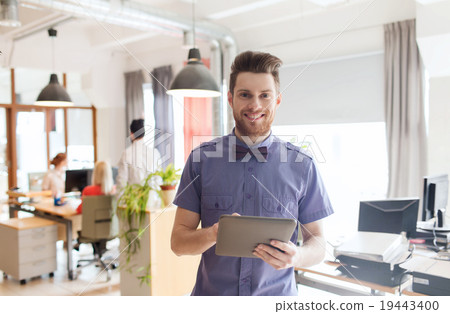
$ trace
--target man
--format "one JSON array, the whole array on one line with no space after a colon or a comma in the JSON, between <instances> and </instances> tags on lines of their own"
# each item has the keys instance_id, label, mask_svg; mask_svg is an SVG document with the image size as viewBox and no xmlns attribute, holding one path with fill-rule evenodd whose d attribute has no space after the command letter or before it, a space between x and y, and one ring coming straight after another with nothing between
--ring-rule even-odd
<instances>
[{"instance_id":1,"label":"man","mask_svg":"<svg viewBox=\"0 0 450 314\"><path fill-rule=\"evenodd\" d=\"M143 139L145 135L144 119L134 119L130 125L130 136L132 143L122 154L118 167L118 174L116 178L117 191L120 193L127 183L132 184L137 184L142 183L145 178L152 172L156 170L160 156L158 150L145 143Z\"/></svg>"},{"instance_id":2,"label":"man","mask_svg":"<svg viewBox=\"0 0 450 314\"><path fill-rule=\"evenodd\" d=\"M318 263L323 259L325 248L321 219L331 214L333 210L313 160L294 145L282 141L271 134L271 125L281 101L278 70L282 61L271 54L247 51L237 56L234 61L231 70L228 100L232 108L236 126L232 134L203 144L193 150L186 164L174 204L178 206L171 239L172 250L178 255L202 254L193 295L297 295L294 273L294 267L306 267ZM221 215L234 213L250 216L296 218L301 224L303 243L301 247L296 246L297 230L288 244L272 240L272 245L280 250L260 244L253 253L258 259L217 256L214 251L217 237L218 220ZM202 228L196 229L201 220ZM250 153L245 152L250 147Z\"/></svg>"}]
</instances>

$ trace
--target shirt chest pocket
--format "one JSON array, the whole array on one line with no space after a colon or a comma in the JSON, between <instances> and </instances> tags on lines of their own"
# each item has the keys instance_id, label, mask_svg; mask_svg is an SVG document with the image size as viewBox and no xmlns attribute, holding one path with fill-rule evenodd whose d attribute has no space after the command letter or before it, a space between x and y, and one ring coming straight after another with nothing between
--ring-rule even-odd
<instances>
[{"instance_id":1,"label":"shirt chest pocket","mask_svg":"<svg viewBox=\"0 0 450 314\"><path fill-rule=\"evenodd\" d=\"M213 224L218 221L221 215L226 214L232 214L233 200L232 196L216 195L204 195L201 200L202 214L202 219L209 224Z\"/></svg>"},{"instance_id":2,"label":"shirt chest pocket","mask_svg":"<svg viewBox=\"0 0 450 314\"><path fill-rule=\"evenodd\" d=\"M269 217L280 217L294 219L298 219L298 208L295 199L286 198L282 197L278 198L270 197L264 197L262 205L263 209L263 215Z\"/></svg>"}]
</instances>

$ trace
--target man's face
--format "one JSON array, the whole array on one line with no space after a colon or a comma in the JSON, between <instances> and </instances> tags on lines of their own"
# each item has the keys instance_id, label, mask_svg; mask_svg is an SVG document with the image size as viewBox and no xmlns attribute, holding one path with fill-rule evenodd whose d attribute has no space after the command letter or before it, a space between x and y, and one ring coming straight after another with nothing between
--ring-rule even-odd
<instances>
[{"instance_id":1,"label":"man's face","mask_svg":"<svg viewBox=\"0 0 450 314\"><path fill-rule=\"evenodd\" d=\"M237 135L255 137L268 135L275 116L275 112L281 101L281 95L277 94L275 83L272 75L268 73L259 73L243 72L238 74L234 90L234 96L228 91L228 100L230 105L233 109L233 115L235 120Z\"/></svg>"}]
</instances>

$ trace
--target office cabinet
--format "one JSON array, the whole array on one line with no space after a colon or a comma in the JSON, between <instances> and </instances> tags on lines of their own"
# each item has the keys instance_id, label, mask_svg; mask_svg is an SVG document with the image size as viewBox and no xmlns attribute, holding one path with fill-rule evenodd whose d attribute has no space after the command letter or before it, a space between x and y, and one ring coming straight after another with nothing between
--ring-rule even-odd
<instances>
[{"instance_id":1,"label":"office cabinet","mask_svg":"<svg viewBox=\"0 0 450 314\"><path fill-rule=\"evenodd\" d=\"M146 212L144 227L148 226L140 238L140 250L134 255L130 264L134 266L132 272L127 271L126 264L126 253L120 255L120 262L121 267L120 278L120 290L122 296L178 296L190 294L194 286L201 255L191 256L184 256L178 257L172 252L170 242L171 234L176 212L176 206L171 206L164 209L148 209ZM136 270L147 265L151 267L150 276L151 274L150 285L140 283ZM121 234L126 230L123 219L119 219ZM126 248L126 244L121 237L120 251Z\"/></svg>"},{"instance_id":2,"label":"office cabinet","mask_svg":"<svg viewBox=\"0 0 450 314\"><path fill-rule=\"evenodd\" d=\"M10 275L24 283L26 279L49 273L52 276L57 267L56 258L57 225L52 221L36 217L28 217L26 218L15 218L0 222L0 268L5 274Z\"/></svg>"}]
</instances>

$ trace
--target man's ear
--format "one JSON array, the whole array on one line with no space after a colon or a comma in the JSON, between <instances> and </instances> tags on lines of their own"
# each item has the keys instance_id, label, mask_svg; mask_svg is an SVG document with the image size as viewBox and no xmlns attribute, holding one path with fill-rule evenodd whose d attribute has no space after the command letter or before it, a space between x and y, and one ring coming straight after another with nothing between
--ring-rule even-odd
<instances>
[{"instance_id":1,"label":"man's ear","mask_svg":"<svg viewBox=\"0 0 450 314\"><path fill-rule=\"evenodd\" d=\"M228 90L227 96L229 105L230 105L232 109L233 107L233 96L231 92L229 91Z\"/></svg>"},{"instance_id":2,"label":"man's ear","mask_svg":"<svg viewBox=\"0 0 450 314\"><path fill-rule=\"evenodd\" d=\"M276 107L278 108L281 103L282 99L282 94L280 93L278 93L276 100Z\"/></svg>"},{"instance_id":3,"label":"man's ear","mask_svg":"<svg viewBox=\"0 0 450 314\"><path fill-rule=\"evenodd\" d=\"M130 132L130 138L132 142L136 139L135 138L134 134Z\"/></svg>"}]
</instances>

